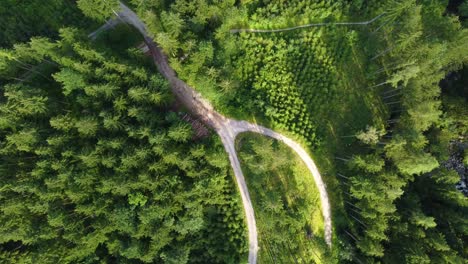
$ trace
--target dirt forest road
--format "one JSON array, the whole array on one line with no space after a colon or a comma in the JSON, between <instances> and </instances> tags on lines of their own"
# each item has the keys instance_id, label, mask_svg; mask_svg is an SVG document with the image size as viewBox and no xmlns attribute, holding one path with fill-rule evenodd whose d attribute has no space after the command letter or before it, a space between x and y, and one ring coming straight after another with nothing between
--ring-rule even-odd
<instances>
[{"instance_id":1,"label":"dirt forest road","mask_svg":"<svg viewBox=\"0 0 468 264\"><path fill-rule=\"evenodd\" d=\"M314 162L303 148L295 141L267 128L244 121L240 121L227 118L215 111L208 101L203 99L200 94L190 87L184 82L178 78L175 72L170 66L167 59L162 50L153 40L148 34L146 27L141 21L135 13L123 4L121 4L121 9L118 13L117 19L133 26L143 35L146 44L160 73L169 81L172 90L176 97L190 112L193 115L215 130L220 137L227 153L234 173L241 196L247 222L249 242L249 248L248 261L252 264L256 263L258 251L258 242L256 224L254 212L248 189L235 148L235 139L238 134L244 132L253 132L274 138L283 142L294 150L301 158L307 166L312 175L320 194L322 211L324 219L325 231L325 241L330 247L332 232L330 206L326 187ZM114 22L108 22L109 25L114 25Z\"/></svg>"}]
</instances>

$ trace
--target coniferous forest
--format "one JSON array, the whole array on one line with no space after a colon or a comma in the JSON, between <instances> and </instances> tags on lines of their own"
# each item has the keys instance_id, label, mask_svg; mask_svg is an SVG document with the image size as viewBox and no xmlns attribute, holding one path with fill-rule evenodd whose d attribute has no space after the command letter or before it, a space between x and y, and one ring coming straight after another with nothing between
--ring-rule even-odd
<instances>
[{"instance_id":1,"label":"coniferous forest","mask_svg":"<svg viewBox=\"0 0 468 264\"><path fill-rule=\"evenodd\" d=\"M468 257L468 0L217 0L1 0L0 5L0 263L386 263L467 263ZM185 86L195 89L221 116L265 126L296 141L306 150L298 155L279 140L244 132L232 141L240 164L236 165L219 129L187 105L155 60L165 59ZM323 195L302 154L312 158L324 182L332 219L325 219ZM150 37L143 35L122 12L123 4L135 12ZM254 211L258 250L252 244L248 206ZM235 166L243 171L249 206ZM327 243L327 221L331 221L331 243ZM155 46L165 56L154 55Z\"/></svg>"}]
</instances>

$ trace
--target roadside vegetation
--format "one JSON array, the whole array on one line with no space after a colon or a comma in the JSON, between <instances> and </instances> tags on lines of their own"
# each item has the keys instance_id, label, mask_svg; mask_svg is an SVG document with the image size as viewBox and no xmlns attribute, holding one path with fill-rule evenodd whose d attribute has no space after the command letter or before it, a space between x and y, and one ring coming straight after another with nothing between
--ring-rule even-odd
<instances>
[{"instance_id":1,"label":"roadside vegetation","mask_svg":"<svg viewBox=\"0 0 468 264\"><path fill-rule=\"evenodd\" d=\"M466 240L466 222L461 219L466 213L466 198L454 186L461 176L445 171L444 159L431 149L448 154L451 140L466 142L466 125L448 112L442 112L450 106L441 104L439 83L448 73L459 70L467 60L467 30L463 28L464 4L454 10L461 13L445 12L448 1L409 1L268 1L248 1L241 7L225 2L209 6L221 16L212 16L190 11L190 5L180 1L163 12L153 11L163 26L153 29L156 40L171 40L174 45L166 45L174 66L183 78L189 82L226 114L239 118L255 120L268 126L292 132L307 141L325 178L334 206L334 219L340 261L365 262L382 261L388 263L395 261L411 263L442 262L459 262L467 255L459 241ZM306 23L367 21L380 15L379 19L364 26L340 26L334 25L277 33L230 33L233 28L277 29ZM426 185L435 186L439 184L444 195L430 198L419 191ZM164 19L171 16L180 18L176 31L170 29L174 24L165 27ZM438 204L459 209L449 216L436 209ZM171 32L184 32L192 34L171 35ZM445 137L438 140L440 132Z\"/></svg>"},{"instance_id":2,"label":"roadside vegetation","mask_svg":"<svg viewBox=\"0 0 468 264\"><path fill-rule=\"evenodd\" d=\"M240 134L236 142L237 148L249 190L250 195L255 211L259 240L259 263L328 263L327 246L324 241L323 232L324 234L323 217L321 211L319 194L312 176L302 160L285 145L275 140L251 133Z\"/></svg>"},{"instance_id":3,"label":"roadside vegetation","mask_svg":"<svg viewBox=\"0 0 468 264\"><path fill-rule=\"evenodd\" d=\"M1 178L0 199L1 203L0 214L0 262L17 263L69 263L102 261L111 262L204 263L207 258L214 263L239 263L246 252L245 229L242 210L224 151L217 139L211 137L195 140L192 128L175 109L168 85L154 70L143 67L145 59L142 53L132 45L123 50L105 48L107 40L118 39L123 31L105 35L96 42L90 42L85 33L75 29L63 28L57 42L44 38L34 38L28 43L15 45L14 49L1 51L0 80L2 90L0 101L0 173Z\"/></svg>"},{"instance_id":4,"label":"roadside vegetation","mask_svg":"<svg viewBox=\"0 0 468 264\"><path fill-rule=\"evenodd\" d=\"M468 51L468 1L402 0L367 1L297 0L286 1L126 0L127 4L142 17L154 39L164 50L179 77L196 89L220 111L230 117L248 120L293 134L306 143L326 182L332 206L334 231L332 252L324 246L319 204L312 180L296 158L278 142L249 134L242 135L237 144L256 215L260 242L260 263L462 263L467 259L468 171L467 71ZM35 0L28 0L23 13L10 1L0 4L0 47L0 108L0 223L0 250L3 259L19 262L37 258L41 260L90 261L96 258L112 261L175 263L199 262L236 263L244 261L247 249L245 227L239 200L224 152L215 137L194 139L190 125L181 119L181 113L153 66L135 47L141 40L126 26L121 26L92 43L84 37L118 8L118 0L52 1L47 7ZM311 23L325 23L366 21L377 17L371 24L346 26L329 25L276 33L230 32L238 28L277 29ZM59 9L70 15L53 16ZM46 36L24 44L32 36ZM78 29L59 29L70 25ZM78 8L90 19L84 19Z\"/></svg>"}]
</instances>

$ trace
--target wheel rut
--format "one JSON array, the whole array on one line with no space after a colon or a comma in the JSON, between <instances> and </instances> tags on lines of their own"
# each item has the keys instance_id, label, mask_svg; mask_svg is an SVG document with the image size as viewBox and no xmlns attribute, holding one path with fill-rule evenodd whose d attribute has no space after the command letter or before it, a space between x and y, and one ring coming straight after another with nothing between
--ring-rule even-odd
<instances>
[{"instance_id":1,"label":"wheel rut","mask_svg":"<svg viewBox=\"0 0 468 264\"><path fill-rule=\"evenodd\" d=\"M176 73L170 66L166 55L149 34L144 24L135 13L121 2L119 12L115 12L118 18L109 21L97 31L105 30L114 26L117 20L133 26L141 33L158 70L168 81L172 90L178 101L184 105L190 113L198 118L208 126L215 130L220 137L229 158L230 163L234 173L241 197L245 213L248 231L249 247L248 262L252 264L256 263L259 248L258 245L258 237L254 211L247 186L235 148L235 138L239 133L248 132L258 133L278 140L284 143L296 152L306 165L311 173L320 194L322 213L324 220L324 235L326 243L331 247L332 228L331 223L331 211L326 186L314 162L303 147L293 140L283 135L265 127L245 121L241 121L228 118L219 113L197 92L183 81L178 78ZM95 38L96 34L92 32L89 37Z\"/></svg>"}]
</instances>

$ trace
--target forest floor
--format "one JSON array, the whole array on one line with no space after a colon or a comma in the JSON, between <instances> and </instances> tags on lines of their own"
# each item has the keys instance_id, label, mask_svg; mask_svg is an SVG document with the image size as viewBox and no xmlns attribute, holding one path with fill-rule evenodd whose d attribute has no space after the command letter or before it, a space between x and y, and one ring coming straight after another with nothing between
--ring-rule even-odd
<instances>
[{"instance_id":1,"label":"forest floor","mask_svg":"<svg viewBox=\"0 0 468 264\"><path fill-rule=\"evenodd\" d=\"M144 40L150 51L154 61L159 71L169 82L172 90L176 97L187 109L191 113L215 130L220 137L227 153L236 178L237 183L241 196L245 212L249 235L249 263L256 263L258 250L258 242L256 225L253 207L245 180L235 148L234 142L237 135L243 132L252 132L271 137L283 142L296 152L306 165L312 175L320 194L325 236L326 243L331 246L332 228L331 223L331 211L326 187L314 162L300 144L285 136L267 128L244 121L233 120L225 117L214 110L210 103L203 99L200 94L190 87L184 82L178 78L175 72L170 66L167 58L162 51L148 34L145 26L134 12L121 3L121 11L117 14L119 19L135 27L143 36Z\"/></svg>"}]
</instances>

